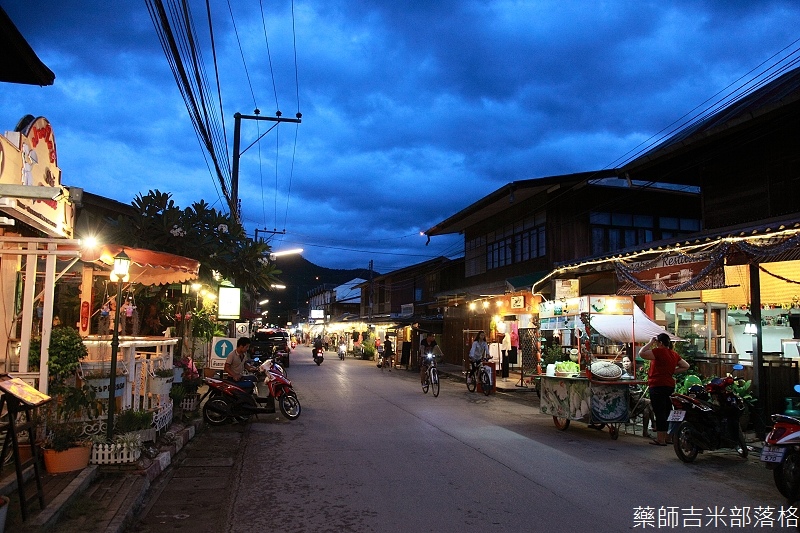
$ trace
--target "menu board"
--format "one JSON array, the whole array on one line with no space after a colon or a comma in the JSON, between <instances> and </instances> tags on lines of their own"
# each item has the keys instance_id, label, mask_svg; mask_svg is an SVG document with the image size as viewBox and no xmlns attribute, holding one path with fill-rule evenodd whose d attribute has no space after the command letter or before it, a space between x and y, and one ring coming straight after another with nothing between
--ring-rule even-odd
<instances>
[{"instance_id":1,"label":"menu board","mask_svg":"<svg viewBox=\"0 0 800 533\"><path fill-rule=\"evenodd\" d=\"M19 378L14 378L7 374L0 374L0 392L14 396L26 404L35 407L43 404L51 400L51 397L39 391Z\"/></svg>"}]
</instances>

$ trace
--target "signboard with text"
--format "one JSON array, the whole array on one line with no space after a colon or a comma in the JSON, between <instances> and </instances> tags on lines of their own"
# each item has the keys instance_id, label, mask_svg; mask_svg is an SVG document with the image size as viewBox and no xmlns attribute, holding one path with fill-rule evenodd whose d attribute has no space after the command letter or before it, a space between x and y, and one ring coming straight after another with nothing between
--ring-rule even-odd
<instances>
[{"instance_id":1,"label":"signboard with text","mask_svg":"<svg viewBox=\"0 0 800 533\"><path fill-rule=\"evenodd\" d=\"M216 369L222 369L229 354L235 350L237 339L233 338L213 337L212 341L210 361L210 367Z\"/></svg>"}]
</instances>

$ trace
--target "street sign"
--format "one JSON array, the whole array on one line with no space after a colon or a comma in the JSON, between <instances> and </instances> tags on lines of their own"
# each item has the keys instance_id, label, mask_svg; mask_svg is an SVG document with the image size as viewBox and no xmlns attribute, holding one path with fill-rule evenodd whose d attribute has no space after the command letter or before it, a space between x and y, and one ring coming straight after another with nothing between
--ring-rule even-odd
<instances>
[{"instance_id":1,"label":"street sign","mask_svg":"<svg viewBox=\"0 0 800 533\"><path fill-rule=\"evenodd\" d=\"M212 347L210 361L210 368L219 369L223 368L227 357L235 348L237 339L218 337L212 337Z\"/></svg>"},{"instance_id":2,"label":"street sign","mask_svg":"<svg viewBox=\"0 0 800 533\"><path fill-rule=\"evenodd\" d=\"M237 339L243 337L248 336L250 328L249 323L245 322L236 323L236 335Z\"/></svg>"}]
</instances>

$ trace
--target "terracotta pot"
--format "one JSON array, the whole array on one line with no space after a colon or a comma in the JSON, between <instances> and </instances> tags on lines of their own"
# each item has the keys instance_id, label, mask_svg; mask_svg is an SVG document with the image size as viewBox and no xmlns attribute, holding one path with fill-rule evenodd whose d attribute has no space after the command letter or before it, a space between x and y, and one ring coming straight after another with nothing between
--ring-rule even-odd
<instances>
[{"instance_id":1,"label":"terracotta pot","mask_svg":"<svg viewBox=\"0 0 800 533\"><path fill-rule=\"evenodd\" d=\"M82 469L88 466L91 453L91 446L78 446L62 451L57 451L50 449L45 449L43 453L46 471L50 474L64 473Z\"/></svg>"}]
</instances>

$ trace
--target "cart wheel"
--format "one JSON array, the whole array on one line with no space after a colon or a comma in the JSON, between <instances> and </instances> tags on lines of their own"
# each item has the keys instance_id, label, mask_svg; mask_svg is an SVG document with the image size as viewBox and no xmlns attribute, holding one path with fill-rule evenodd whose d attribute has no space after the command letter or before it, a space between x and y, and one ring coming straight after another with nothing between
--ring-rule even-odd
<instances>
[{"instance_id":1,"label":"cart wheel","mask_svg":"<svg viewBox=\"0 0 800 533\"><path fill-rule=\"evenodd\" d=\"M569 429L568 428L570 424L570 420L566 418L562 418L555 416L553 416L554 425L555 425L557 429L564 431L564 430Z\"/></svg>"},{"instance_id":2,"label":"cart wheel","mask_svg":"<svg viewBox=\"0 0 800 533\"><path fill-rule=\"evenodd\" d=\"M587 426L591 429L594 429L599 431L603 430L606 426L606 424L604 423L594 424L596 423L591 423Z\"/></svg>"},{"instance_id":3,"label":"cart wheel","mask_svg":"<svg viewBox=\"0 0 800 533\"><path fill-rule=\"evenodd\" d=\"M609 430L610 436L612 440L617 440L619 435L619 430L618 426L614 425L609 425Z\"/></svg>"}]
</instances>

